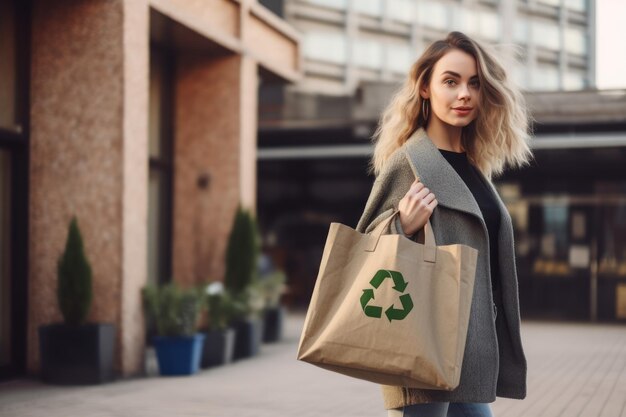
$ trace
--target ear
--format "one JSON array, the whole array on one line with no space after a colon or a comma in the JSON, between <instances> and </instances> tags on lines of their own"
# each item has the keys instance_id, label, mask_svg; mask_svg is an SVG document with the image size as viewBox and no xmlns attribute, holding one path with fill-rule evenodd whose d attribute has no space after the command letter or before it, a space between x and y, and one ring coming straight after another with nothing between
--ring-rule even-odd
<instances>
[{"instance_id":1,"label":"ear","mask_svg":"<svg viewBox=\"0 0 626 417\"><path fill-rule=\"evenodd\" d=\"M420 88L419 92L422 99L428 99L430 95L429 92L429 88L428 86L424 86Z\"/></svg>"}]
</instances>

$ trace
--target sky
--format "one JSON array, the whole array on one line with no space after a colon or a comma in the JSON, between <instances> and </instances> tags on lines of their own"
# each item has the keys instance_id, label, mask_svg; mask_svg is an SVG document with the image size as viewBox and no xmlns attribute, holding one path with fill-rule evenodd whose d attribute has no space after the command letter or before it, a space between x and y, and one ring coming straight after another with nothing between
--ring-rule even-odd
<instances>
[{"instance_id":1,"label":"sky","mask_svg":"<svg viewBox=\"0 0 626 417\"><path fill-rule=\"evenodd\" d=\"M597 61L596 74L596 84L599 89L626 88L626 0L596 0L596 57Z\"/></svg>"}]
</instances>

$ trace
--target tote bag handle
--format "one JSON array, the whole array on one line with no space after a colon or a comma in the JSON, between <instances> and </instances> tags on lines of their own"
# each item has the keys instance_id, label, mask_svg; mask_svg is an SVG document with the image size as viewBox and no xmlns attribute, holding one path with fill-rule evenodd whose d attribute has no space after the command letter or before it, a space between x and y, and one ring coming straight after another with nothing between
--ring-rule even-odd
<instances>
[{"instance_id":1,"label":"tote bag handle","mask_svg":"<svg viewBox=\"0 0 626 417\"><path fill-rule=\"evenodd\" d=\"M424 233L424 260L433 263L436 261L436 243L430 220L429 218L424 226L418 233ZM375 251L381 236L389 223L399 214L399 210L395 209L393 213L386 219L376 226L371 233L372 238L369 245L366 249L366 251Z\"/></svg>"}]
</instances>

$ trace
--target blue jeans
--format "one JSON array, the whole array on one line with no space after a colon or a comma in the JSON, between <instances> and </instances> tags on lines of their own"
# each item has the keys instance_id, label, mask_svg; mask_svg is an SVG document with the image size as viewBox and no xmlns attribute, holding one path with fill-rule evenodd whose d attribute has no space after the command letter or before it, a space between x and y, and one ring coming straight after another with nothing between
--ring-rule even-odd
<instances>
[{"instance_id":1,"label":"blue jeans","mask_svg":"<svg viewBox=\"0 0 626 417\"><path fill-rule=\"evenodd\" d=\"M430 403L407 405L402 408L388 409L388 417L493 417L489 403L473 403L451 402L434 402Z\"/></svg>"}]
</instances>

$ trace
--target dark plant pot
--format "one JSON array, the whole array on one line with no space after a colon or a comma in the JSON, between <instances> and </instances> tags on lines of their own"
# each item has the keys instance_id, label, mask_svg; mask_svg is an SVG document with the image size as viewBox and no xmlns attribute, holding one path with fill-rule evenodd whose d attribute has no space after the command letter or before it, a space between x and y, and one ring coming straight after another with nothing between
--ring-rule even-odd
<instances>
[{"instance_id":1,"label":"dark plant pot","mask_svg":"<svg viewBox=\"0 0 626 417\"><path fill-rule=\"evenodd\" d=\"M234 352L233 353L233 360L254 356L259 353L261 342L262 344L263 328L263 320L260 318L246 318L244 319L238 319L232 322L231 325L236 331Z\"/></svg>"},{"instance_id":2,"label":"dark plant pot","mask_svg":"<svg viewBox=\"0 0 626 417\"><path fill-rule=\"evenodd\" d=\"M75 326L67 325L62 322L39 326L40 374L43 382L52 384L63 385L98 384L112 381L115 377L114 368L115 325L110 323L91 323Z\"/></svg>"},{"instance_id":3,"label":"dark plant pot","mask_svg":"<svg viewBox=\"0 0 626 417\"><path fill-rule=\"evenodd\" d=\"M156 351L160 375L191 375L198 371L202 354L205 337L204 333L197 333L193 336L169 337L154 336L153 341L153 345Z\"/></svg>"},{"instance_id":4,"label":"dark plant pot","mask_svg":"<svg viewBox=\"0 0 626 417\"><path fill-rule=\"evenodd\" d=\"M202 368L207 368L213 366L223 365L232 362L236 335L235 329L229 327L222 330L212 330L204 333L206 337L203 350L201 365Z\"/></svg>"},{"instance_id":5,"label":"dark plant pot","mask_svg":"<svg viewBox=\"0 0 626 417\"><path fill-rule=\"evenodd\" d=\"M264 327L263 342L275 342L279 341L282 337L282 331L285 313L285 308L281 305L273 307L269 307L265 310L264 317Z\"/></svg>"}]
</instances>

